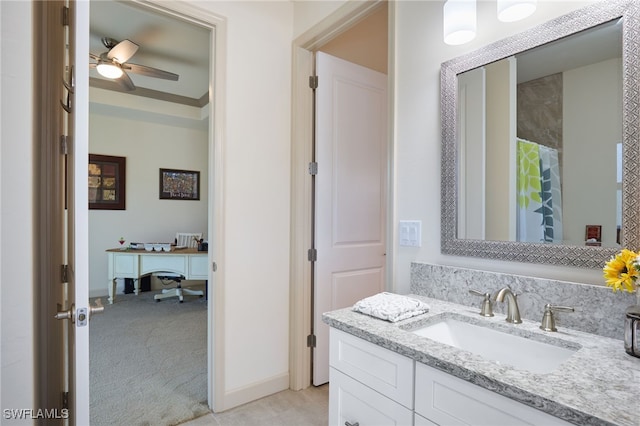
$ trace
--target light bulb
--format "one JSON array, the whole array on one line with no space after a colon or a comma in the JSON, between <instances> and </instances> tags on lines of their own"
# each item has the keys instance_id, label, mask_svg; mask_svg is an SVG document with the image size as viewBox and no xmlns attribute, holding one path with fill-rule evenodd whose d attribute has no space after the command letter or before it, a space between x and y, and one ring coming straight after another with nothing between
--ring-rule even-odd
<instances>
[{"instance_id":1,"label":"light bulb","mask_svg":"<svg viewBox=\"0 0 640 426\"><path fill-rule=\"evenodd\" d=\"M444 4L443 13L443 27L444 43L451 45L458 45L466 43L475 38L476 32L476 0L449 0Z\"/></svg>"},{"instance_id":2,"label":"light bulb","mask_svg":"<svg viewBox=\"0 0 640 426\"><path fill-rule=\"evenodd\" d=\"M121 77L123 74L123 70L115 64L107 63L100 63L96 66L96 70L103 76L107 78L114 79Z\"/></svg>"},{"instance_id":3,"label":"light bulb","mask_svg":"<svg viewBox=\"0 0 640 426\"><path fill-rule=\"evenodd\" d=\"M497 15L499 20L503 22L514 22L526 18L535 12L537 0L497 0Z\"/></svg>"}]
</instances>

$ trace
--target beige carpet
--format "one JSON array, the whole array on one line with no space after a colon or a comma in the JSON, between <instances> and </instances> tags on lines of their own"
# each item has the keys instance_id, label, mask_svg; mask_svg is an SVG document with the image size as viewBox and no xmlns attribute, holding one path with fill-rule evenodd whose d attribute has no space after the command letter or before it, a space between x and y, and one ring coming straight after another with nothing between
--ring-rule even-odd
<instances>
[{"instance_id":1,"label":"beige carpet","mask_svg":"<svg viewBox=\"0 0 640 426\"><path fill-rule=\"evenodd\" d=\"M205 299L186 295L184 303L178 303L177 297L157 302L153 299L154 291L134 295L118 295L114 305L105 305L105 312L92 318L90 326L90 417L92 426L113 425L174 425L202 415L208 412L207 401L207 307Z\"/></svg>"}]
</instances>

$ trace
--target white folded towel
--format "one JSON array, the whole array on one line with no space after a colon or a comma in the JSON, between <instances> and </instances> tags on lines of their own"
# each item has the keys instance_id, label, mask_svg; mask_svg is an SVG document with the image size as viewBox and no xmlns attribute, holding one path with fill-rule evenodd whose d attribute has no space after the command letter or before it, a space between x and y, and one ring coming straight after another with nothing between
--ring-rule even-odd
<instances>
[{"instance_id":1,"label":"white folded towel","mask_svg":"<svg viewBox=\"0 0 640 426\"><path fill-rule=\"evenodd\" d=\"M419 300L405 296L386 292L382 292L373 296L368 297L357 302L353 307L354 311L366 314L374 317L392 322L395 322L428 312L429 306Z\"/></svg>"}]
</instances>

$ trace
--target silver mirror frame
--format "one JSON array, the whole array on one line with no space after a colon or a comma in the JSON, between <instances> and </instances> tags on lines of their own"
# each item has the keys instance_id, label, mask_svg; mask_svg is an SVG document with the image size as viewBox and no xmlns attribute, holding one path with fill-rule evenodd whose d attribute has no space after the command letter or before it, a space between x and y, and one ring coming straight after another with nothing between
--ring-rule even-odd
<instances>
[{"instance_id":1,"label":"silver mirror frame","mask_svg":"<svg viewBox=\"0 0 640 426\"><path fill-rule=\"evenodd\" d=\"M441 252L448 255L477 257L529 263L552 264L585 268L601 268L619 249L601 247L461 239L457 239L458 147L456 134L457 124L457 74L503 59L609 21L623 17L623 184L621 246L636 251L640 246L640 106L639 88L640 78L640 39L639 4L632 0L610 0L596 3L549 21L537 27L494 43L470 53L443 63L441 67L442 160L441 185Z\"/></svg>"}]
</instances>

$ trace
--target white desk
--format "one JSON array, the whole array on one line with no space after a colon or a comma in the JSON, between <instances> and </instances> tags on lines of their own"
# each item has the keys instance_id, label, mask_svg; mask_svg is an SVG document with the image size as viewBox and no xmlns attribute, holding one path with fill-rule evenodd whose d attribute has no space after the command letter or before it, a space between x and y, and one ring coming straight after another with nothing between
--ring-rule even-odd
<instances>
[{"instance_id":1,"label":"white desk","mask_svg":"<svg viewBox=\"0 0 640 426\"><path fill-rule=\"evenodd\" d=\"M113 249L107 250L108 260L108 279L109 303L111 304L115 301L116 293L116 278L129 278L134 279L134 294L139 295L139 279L143 276L162 271L173 272L184 276L186 280L208 280L208 252L198 252L194 247L167 252L160 252L140 250L127 250Z\"/></svg>"}]
</instances>

